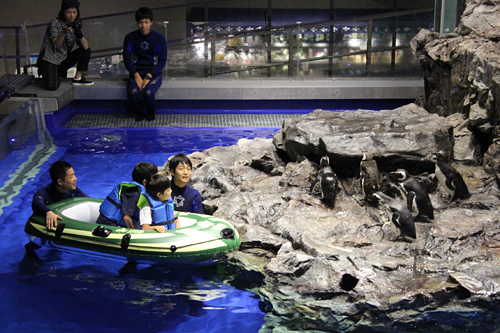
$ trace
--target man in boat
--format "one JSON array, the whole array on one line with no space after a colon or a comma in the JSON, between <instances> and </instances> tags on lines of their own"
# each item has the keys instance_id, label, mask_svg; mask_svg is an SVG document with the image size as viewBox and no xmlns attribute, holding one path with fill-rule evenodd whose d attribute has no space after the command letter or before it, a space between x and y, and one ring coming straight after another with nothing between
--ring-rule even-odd
<instances>
[{"instance_id":1,"label":"man in boat","mask_svg":"<svg viewBox=\"0 0 500 333\"><path fill-rule=\"evenodd\" d=\"M179 211L199 213L203 213L202 198L200 192L188 185L192 171L192 163L188 156L182 153L174 156L167 162L172 178L172 197L174 204L174 209Z\"/></svg>"},{"instance_id":2,"label":"man in boat","mask_svg":"<svg viewBox=\"0 0 500 333\"><path fill-rule=\"evenodd\" d=\"M113 189L100 206L100 214L96 221L97 224L102 224L114 226L120 226L135 229L140 216L140 207L142 209L141 194L143 197L146 191L145 186L150 181L152 176L158 172L158 168L155 164L147 162L139 162L134 168L132 174L132 182L123 182L119 184Z\"/></svg>"},{"instance_id":3,"label":"man in boat","mask_svg":"<svg viewBox=\"0 0 500 333\"><path fill-rule=\"evenodd\" d=\"M55 213L47 206L50 204L66 199L74 197L89 197L84 192L79 189L76 185L77 178L72 167L68 162L60 160L52 164L49 169L50 177L52 181L50 185L39 188L33 196L32 207L34 214L44 216L46 217L46 226L48 230L57 227L57 221L63 219L62 217Z\"/></svg>"}]
</instances>

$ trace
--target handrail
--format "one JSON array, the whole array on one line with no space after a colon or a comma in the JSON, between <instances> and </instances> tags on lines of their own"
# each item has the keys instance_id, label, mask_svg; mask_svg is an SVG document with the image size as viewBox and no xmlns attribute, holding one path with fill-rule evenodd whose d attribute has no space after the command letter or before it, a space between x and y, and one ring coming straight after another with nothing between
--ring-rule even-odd
<instances>
[{"instance_id":1,"label":"handrail","mask_svg":"<svg viewBox=\"0 0 500 333\"><path fill-rule=\"evenodd\" d=\"M242 69L233 69L229 71L215 71L215 56L212 53L212 61L211 65L212 69L206 76L236 72L244 70L263 69L282 65L288 63L290 72L292 67L292 61L297 61L297 65L302 63L326 59L330 59L330 67L332 59L361 54L366 54L366 72L369 73L371 62L371 55L373 52L386 51L393 51L392 59L394 56L394 50L406 48L409 46L395 46L395 31L393 31L393 36L392 47L378 48L372 48L373 21L377 20L390 18L394 19L404 16L434 12L434 8L427 8L423 9L419 9L389 12L380 14L368 15L346 19L329 20L295 24L290 24L272 27L264 27L260 29L252 31L231 32L225 31L220 32L213 30L206 32L204 37L191 37L168 41L166 42L170 45L174 45L178 43L189 44L193 44L203 42L207 44L212 42L212 52L215 53L215 41L246 36L262 35L269 39L271 34L278 33L289 33L291 37L296 29L306 29L318 26L330 26L330 33L333 33L332 26L356 22L368 22L368 27L367 50L333 55L333 38L330 37L328 55L309 59L297 59L293 60L292 52L289 52L289 60L285 63L280 62L258 66L246 67ZM157 7L151 9L156 10L161 10L179 8L188 6L192 7L202 5L206 6L211 4L228 2L228 0L213 0L211 1L202 1L194 3ZM0 29L14 29L16 32L16 56L10 56L6 55L6 59L16 59L17 70L20 71L20 58L19 35L20 27L14 26L0 26ZM112 48L96 49L93 50L93 58L116 54L122 47L110 47ZM88 17L81 20L90 20L132 14L136 11L127 11L118 13ZM46 24L25 25L26 29L46 26ZM268 50L268 60L271 59L270 50ZM395 60L391 59L391 68ZM294 43L289 43L291 51L293 51L290 46ZM331 68L329 71L331 76Z\"/></svg>"},{"instance_id":2,"label":"handrail","mask_svg":"<svg viewBox=\"0 0 500 333\"><path fill-rule=\"evenodd\" d=\"M216 39L235 38L242 36L247 36L260 35L268 33L281 32L288 32L289 30L293 30L297 28L297 24L292 25L287 25L268 28L263 28L256 31L228 32L220 32L212 33L207 36L201 37L189 37L175 40L167 41L167 44L176 43L198 43L202 40L210 40L215 35ZM305 24L301 23L299 27L305 29L309 27L314 27L320 25L332 25L343 24L352 22L369 21L370 19L375 20L386 18L405 16L409 15L434 12L434 8L426 8L428 9L410 10L379 14L356 17L346 20L338 20L318 21ZM122 49L117 47L118 48L110 48L93 50L94 53L114 51Z\"/></svg>"},{"instance_id":3,"label":"handrail","mask_svg":"<svg viewBox=\"0 0 500 333\"><path fill-rule=\"evenodd\" d=\"M204 5L216 3L231 2L237 2L241 0L211 0L209 1L203 1L194 3L174 5L150 8L153 12L156 11L169 9L191 7L199 5ZM117 16L134 14L137 11L135 10L131 11L127 11L109 14L99 15L81 18L82 21L87 20L97 19ZM41 24L28 25L27 28L45 27L48 23L39 23ZM0 26L0 29L4 28L7 29L11 28L15 28L17 26Z\"/></svg>"},{"instance_id":4,"label":"handrail","mask_svg":"<svg viewBox=\"0 0 500 333\"><path fill-rule=\"evenodd\" d=\"M300 23L300 28L315 27L315 26L324 25L322 26L331 25L344 24L346 23L373 20L377 20L385 18L389 18L417 14L434 12L434 8L429 8L425 9L400 11L388 13L380 14L369 15L351 18L344 20L335 20L319 21L307 23ZM287 25L279 26L268 28L263 28L256 31L241 32L227 33L236 37L240 35L245 35L260 34L263 32L268 32L285 31L297 28L297 24L291 24Z\"/></svg>"}]
</instances>

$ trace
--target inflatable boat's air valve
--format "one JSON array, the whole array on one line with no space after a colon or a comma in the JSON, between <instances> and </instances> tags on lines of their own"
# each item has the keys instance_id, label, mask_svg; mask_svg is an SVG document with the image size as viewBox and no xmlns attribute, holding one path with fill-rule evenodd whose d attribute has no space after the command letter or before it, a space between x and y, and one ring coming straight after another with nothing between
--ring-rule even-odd
<instances>
[{"instance_id":1,"label":"inflatable boat's air valve","mask_svg":"<svg viewBox=\"0 0 500 333\"><path fill-rule=\"evenodd\" d=\"M234 239L235 233L234 235L234 230L230 228L223 228L220 233L222 238L225 239Z\"/></svg>"}]
</instances>

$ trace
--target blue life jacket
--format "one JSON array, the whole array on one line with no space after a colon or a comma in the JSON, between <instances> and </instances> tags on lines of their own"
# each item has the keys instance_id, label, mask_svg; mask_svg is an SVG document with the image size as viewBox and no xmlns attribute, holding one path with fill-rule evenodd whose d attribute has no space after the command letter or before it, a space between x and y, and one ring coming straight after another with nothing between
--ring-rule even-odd
<instances>
[{"instance_id":1,"label":"blue life jacket","mask_svg":"<svg viewBox=\"0 0 500 333\"><path fill-rule=\"evenodd\" d=\"M106 198L100 206L100 212L108 218L114 221L120 226L127 227L121 210L121 194L124 189L136 188L140 193L139 199L137 203L137 207L132 217L135 221L139 221L139 212L143 207L147 205L151 207L153 224L167 224L169 229L175 229L175 222L172 227L168 224L172 224L174 218L173 203L171 199L166 203L171 202L171 209L167 209L168 205L164 204L156 198L151 197L146 191L143 185L136 182L125 182L117 185L113 190ZM165 223L170 221L170 223Z\"/></svg>"},{"instance_id":2,"label":"blue life jacket","mask_svg":"<svg viewBox=\"0 0 500 333\"><path fill-rule=\"evenodd\" d=\"M164 225L168 229L175 229L174 215L173 204L173 200L170 198L166 203L162 202L155 197L151 196L146 192L139 200L140 203L143 197L148 201L149 206L151 206L152 216L152 225ZM141 203L142 208L145 205Z\"/></svg>"},{"instance_id":3,"label":"blue life jacket","mask_svg":"<svg viewBox=\"0 0 500 333\"><path fill-rule=\"evenodd\" d=\"M127 227L126 226L121 209L122 202L121 201L121 194L123 190L135 187L139 193L143 195L146 191L143 185L136 182L125 182L117 185L106 198L100 206L100 213L107 217L109 219L115 221L118 225ZM139 212L140 208L138 207L135 211L132 217L135 221L139 221Z\"/></svg>"}]
</instances>

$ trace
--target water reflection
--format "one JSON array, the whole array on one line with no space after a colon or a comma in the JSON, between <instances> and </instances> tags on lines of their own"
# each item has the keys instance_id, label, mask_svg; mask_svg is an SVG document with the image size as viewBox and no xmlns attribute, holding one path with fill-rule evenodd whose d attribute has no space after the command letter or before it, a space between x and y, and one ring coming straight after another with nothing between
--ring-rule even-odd
<instances>
[{"instance_id":1,"label":"water reflection","mask_svg":"<svg viewBox=\"0 0 500 333\"><path fill-rule=\"evenodd\" d=\"M232 281L238 280L239 268L228 263L205 267L170 267L159 265L136 264L118 260L105 260L64 252L58 250L41 248L37 256L25 255L19 264L17 280L20 284L18 300L25 300L10 309L13 324L32 327L41 323L44 327L64 331L77 327L79 331L144 331L145 327L152 332L222 332L236 329L240 332L258 332L264 321L257 297L249 292L232 287ZM55 313L65 314L57 320L57 326L49 320L29 317L27 319L22 315L34 311L49 319ZM241 327L241 314L245 315L245 326ZM14 291L7 291L6 298ZM37 299L34 303L27 300ZM38 309L41 302L43 307Z\"/></svg>"}]
</instances>

